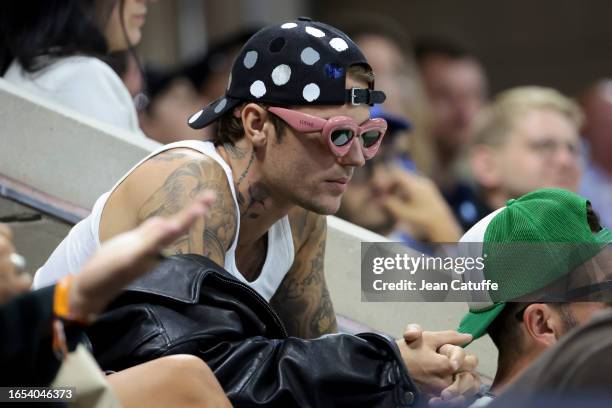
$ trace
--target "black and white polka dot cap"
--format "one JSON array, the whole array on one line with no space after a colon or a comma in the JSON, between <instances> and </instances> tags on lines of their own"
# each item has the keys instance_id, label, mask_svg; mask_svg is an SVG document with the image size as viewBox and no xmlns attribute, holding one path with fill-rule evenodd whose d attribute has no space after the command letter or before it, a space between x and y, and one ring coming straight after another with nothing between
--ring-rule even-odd
<instances>
[{"instance_id":1,"label":"black and white polka dot cap","mask_svg":"<svg viewBox=\"0 0 612 408\"><path fill-rule=\"evenodd\" d=\"M322 105L341 105L348 103L373 105L384 101L385 97L384 92L373 90L373 83L366 89L346 89L346 73L350 66L357 65L369 66L363 54L353 41L345 34L333 27L301 16L295 21L271 25L259 31L250 38L240 52L234 62L225 95L205 107L191 116L188 121L189 125L195 129L203 128L216 120L227 111L246 101L264 103L277 106Z\"/></svg>"}]
</instances>

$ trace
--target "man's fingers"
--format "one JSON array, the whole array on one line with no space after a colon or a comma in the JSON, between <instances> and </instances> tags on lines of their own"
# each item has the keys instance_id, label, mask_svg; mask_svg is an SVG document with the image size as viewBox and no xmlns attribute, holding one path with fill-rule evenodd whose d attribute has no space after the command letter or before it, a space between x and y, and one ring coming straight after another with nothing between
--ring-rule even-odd
<instances>
[{"instance_id":1,"label":"man's fingers","mask_svg":"<svg viewBox=\"0 0 612 408\"><path fill-rule=\"evenodd\" d=\"M450 377L443 378L436 376L431 376L427 382L428 383L421 384L428 390L430 395L438 395L441 391L446 389L452 385L452 381Z\"/></svg>"},{"instance_id":2,"label":"man's fingers","mask_svg":"<svg viewBox=\"0 0 612 408\"><path fill-rule=\"evenodd\" d=\"M408 201L401 200L400 198L394 196L390 196L385 199L383 204L388 211L390 211L393 216L400 219L402 221L411 221L414 217L414 211Z\"/></svg>"},{"instance_id":3,"label":"man's fingers","mask_svg":"<svg viewBox=\"0 0 612 408\"><path fill-rule=\"evenodd\" d=\"M465 350L462 347L449 344L445 344L439 348L438 352L448 358L451 364L452 368L456 371L463 365L466 354Z\"/></svg>"},{"instance_id":4,"label":"man's fingers","mask_svg":"<svg viewBox=\"0 0 612 408\"><path fill-rule=\"evenodd\" d=\"M0 224L0 303L6 301L15 295L23 292L29 288L24 285L19 278L18 269L16 264L23 258L15 253L15 249L12 243L12 233L8 226L4 224Z\"/></svg>"},{"instance_id":5,"label":"man's fingers","mask_svg":"<svg viewBox=\"0 0 612 408\"><path fill-rule=\"evenodd\" d=\"M403 334L403 337L406 343L411 343L418 340L422 338L422 333L423 331L421 327L417 324L409 324L406 328Z\"/></svg>"},{"instance_id":6,"label":"man's fingers","mask_svg":"<svg viewBox=\"0 0 612 408\"><path fill-rule=\"evenodd\" d=\"M19 283L18 285L20 293L23 292L29 291L31 287L32 283L32 278L29 274L24 272L19 275Z\"/></svg>"},{"instance_id":7,"label":"man's fingers","mask_svg":"<svg viewBox=\"0 0 612 408\"><path fill-rule=\"evenodd\" d=\"M458 345L465 345L472 341L472 335L464 333L460 333L453 330L449 330L445 331L433 332L431 334L433 338L437 348L438 348L445 344Z\"/></svg>"},{"instance_id":8,"label":"man's fingers","mask_svg":"<svg viewBox=\"0 0 612 408\"><path fill-rule=\"evenodd\" d=\"M15 252L15 249L10 239L3 235L0 235L0 257L4 257L8 258L9 257L11 253Z\"/></svg>"},{"instance_id":9,"label":"man's fingers","mask_svg":"<svg viewBox=\"0 0 612 408\"><path fill-rule=\"evenodd\" d=\"M466 371L474 371L478 365L479 360L477 356L472 354L468 354L464 359L463 362L460 366L457 371L461 372Z\"/></svg>"},{"instance_id":10,"label":"man's fingers","mask_svg":"<svg viewBox=\"0 0 612 408\"><path fill-rule=\"evenodd\" d=\"M17 274L13 272L8 274L0 274L0 304L4 303L4 302L9 300L15 296L25 292L29 291L31 286L31 277L25 273ZM0 264L0 268L2 267Z\"/></svg>"},{"instance_id":11,"label":"man's fingers","mask_svg":"<svg viewBox=\"0 0 612 408\"><path fill-rule=\"evenodd\" d=\"M449 344L445 344L438 349L438 352L442 355L446 356L449 360L454 371L455 372L473 371L477 367L478 363L478 358L474 355L466 353L465 349L459 346Z\"/></svg>"},{"instance_id":12,"label":"man's fingers","mask_svg":"<svg viewBox=\"0 0 612 408\"><path fill-rule=\"evenodd\" d=\"M135 229L118 235L107 241L89 260L84 266L74 285L75 297L74 306L87 313L97 313L128 283L156 266L158 262L158 258L152 256L187 232L192 225L206 213L208 207L214 200L214 194L204 193L196 198L190 206L171 217L152 217Z\"/></svg>"},{"instance_id":13,"label":"man's fingers","mask_svg":"<svg viewBox=\"0 0 612 408\"><path fill-rule=\"evenodd\" d=\"M398 165L397 167L393 167L390 174L392 178L396 183L401 190L402 194L410 195L412 192L413 183L412 182L412 175L407 171Z\"/></svg>"},{"instance_id":14,"label":"man's fingers","mask_svg":"<svg viewBox=\"0 0 612 408\"><path fill-rule=\"evenodd\" d=\"M479 391L481 382L480 383L480 378L477 374L469 372L463 372L455 375L453 383L441 392L440 397L445 401L449 401L459 396L470 397L474 395Z\"/></svg>"},{"instance_id":15,"label":"man's fingers","mask_svg":"<svg viewBox=\"0 0 612 408\"><path fill-rule=\"evenodd\" d=\"M449 400L445 400L439 397L435 397L430 399L428 403L430 407L447 407L451 408L464 407L465 405L466 399L464 396L460 395Z\"/></svg>"},{"instance_id":16,"label":"man's fingers","mask_svg":"<svg viewBox=\"0 0 612 408\"><path fill-rule=\"evenodd\" d=\"M0 283L1 285L3 281L7 281L15 274L15 270L14 266L10 260L11 259L7 256L0 256Z\"/></svg>"},{"instance_id":17,"label":"man's fingers","mask_svg":"<svg viewBox=\"0 0 612 408\"><path fill-rule=\"evenodd\" d=\"M143 239L143 246L146 251L154 251L159 250L175 241L179 237L187 232L192 225L208 211L209 207L215 199L215 194L211 191L206 191L197 197L191 205L178 213L167 219L156 217L149 219L142 224L138 229Z\"/></svg>"},{"instance_id":18,"label":"man's fingers","mask_svg":"<svg viewBox=\"0 0 612 408\"><path fill-rule=\"evenodd\" d=\"M0 224L0 236L2 236L7 239L7 240L12 241L13 237L12 231L8 225L1 223Z\"/></svg>"},{"instance_id":19,"label":"man's fingers","mask_svg":"<svg viewBox=\"0 0 612 408\"><path fill-rule=\"evenodd\" d=\"M405 205L406 206L404 201L399 199L399 198L392 196L390 196L385 199L384 204L387 209L392 212L393 215L397 215L402 213L404 209Z\"/></svg>"},{"instance_id":20,"label":"man's fingers","mask_svg":"<svg viewBox=\"0 0 612 408\"><path fill-rule=\"evenodd\" d=\"M10 288L13 294L13 296L29 291L31 286L31 278L29 274L25 273L20 273L14 276L11 280Z\"/></svg>"},{"instance_id":21,"label":"man's fingers","mask_svg":"<svg viewBox=\"0 0 612 408\"><path fill-rule=\"evenodd\" d=\"M180 233L186 232L193 224L195 220L204 214L215 200L216 198L214 191L207 190L197 196L193 203L185 210L178 213L169 219L174 223L180 231Z\"/></svg>"}]
</instances>

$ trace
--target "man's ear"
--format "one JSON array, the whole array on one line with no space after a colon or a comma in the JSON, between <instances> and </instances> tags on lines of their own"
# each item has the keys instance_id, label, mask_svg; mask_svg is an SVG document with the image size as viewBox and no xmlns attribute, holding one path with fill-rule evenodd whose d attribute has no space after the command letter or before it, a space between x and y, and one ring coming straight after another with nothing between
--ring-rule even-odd
<instances>
[{"instance_id":1,"label":"man's ear","mask_svg":"<svg viewBox=\"0 0 612 408\"><path fill-rule=\"evenodd\" d=\"M245 136L252 143L255 148L264 146L272 135L274 128L268 118L269 113L266 109L259 105L254 103L247 103L242 109L240 113L244 130Z\"/></svg>"},{"instance_id":2,"label":"man's ear","mask_svg":"<svg viewBox=\"0 0 612 408\"><path fill-rule=\"evenodd\" d=\"M563 333L563 323L559 316L549 305L541 303L536 303L528 306L525 310L523 316L523 324L528 336L532 342L543 348L548 348L556 344L557 340Z\"/></svg>"},{"instance_id":3,"label":"man's ear","mask_svg":"<svg viewBox=\"0 0 612 408\"><path fill-rule=\"evenodd\" d=\"M497 165L497 150L491 146L483 145L475 145L470 150L469 156L472 174L477 183L486 189L494 189L498 187L500 183L500 170Z\"/></svg>"}]
</instances>

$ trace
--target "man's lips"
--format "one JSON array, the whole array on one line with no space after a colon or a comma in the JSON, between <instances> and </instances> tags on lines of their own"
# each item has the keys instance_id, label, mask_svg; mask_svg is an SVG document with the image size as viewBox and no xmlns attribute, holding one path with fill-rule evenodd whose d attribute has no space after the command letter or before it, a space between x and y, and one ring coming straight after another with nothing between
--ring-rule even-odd
<instances>
[{"instance_id":1,"label":"man's lips","mask_svg":"<svg viewBox=\"0 0 612 408\"><path fill-rule=\"evenodd\" d=\"M325 183L328 186L337 193L343 193L347 189L350 178L348 177L340 177L342 178L330 179L326 180Z\"/></svg>"},{"instance_id":2,"label":"man's lips","mask_svg":"<svg viewBox=\"0 0 612 408\"><path fill-rule=\"evenodd\" d=\"M349 184L347 183L351 180L350 179L349 177L341 177L341 178L325 180L329 182L333 182L341 184Z\"/></svg>"}]
</instances>

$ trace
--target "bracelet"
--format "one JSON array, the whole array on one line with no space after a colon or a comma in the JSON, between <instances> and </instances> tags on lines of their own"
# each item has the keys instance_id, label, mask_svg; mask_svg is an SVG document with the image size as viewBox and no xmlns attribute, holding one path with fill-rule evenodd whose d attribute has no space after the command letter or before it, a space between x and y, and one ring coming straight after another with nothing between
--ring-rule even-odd
<instances>
[{"instance_id":1,"label":"bracelet","mask_svg":"<svg viewBox=\"0 0 612 408\"><path fill-rule=\"evenodd\" d=\"M73 275L69 275L64 277L56 283L53 304L53 310L55 317L69 322L81 325L88 325L93 320L94 316L89 316L85 317L76 315L70 309L70 297L73 280Z\"/></svg>"},{"instance_id":2,"label":"bracelet","mask_svg":"<svg viewBox=\"0 0 612 408\"><path fill-rule=\"evenodd\" d=\"M52 324L52 348L55 355L59 360L65 359L68 354L68 349L64 326L64 321L75 323L81 325L86 325L93 320L77 316L70 310L70 297L73 280L73 275L68 275L57 282L55 287L53 301L53 308L54 318Z\"/></svg>"}]
</instances>

